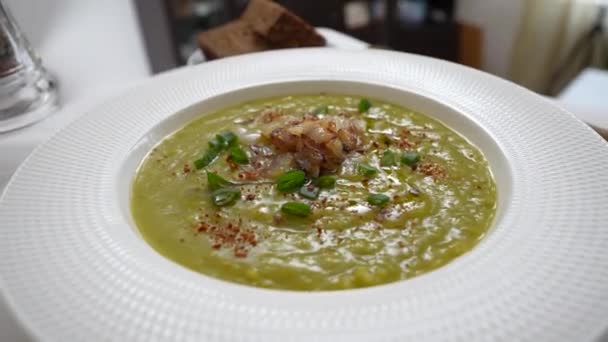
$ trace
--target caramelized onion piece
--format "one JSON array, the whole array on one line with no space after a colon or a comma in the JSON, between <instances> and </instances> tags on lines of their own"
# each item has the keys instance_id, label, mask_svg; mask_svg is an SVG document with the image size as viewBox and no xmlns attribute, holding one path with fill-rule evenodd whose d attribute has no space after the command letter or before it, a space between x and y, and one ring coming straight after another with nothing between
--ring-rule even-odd
<instances>
[{"instance_id":1,"label":"caramelized onion piece","mask_svg":"<svg viewBox=\"0 0 608 342\"><path fill-rule=\"evenodd\" d=\"M331 172L336 170L346 158L348 153L358 150L363 146L361 137L364 125L352 118L341 116L328 116L321 119L306 116L303 118L283 117L281 121L272 126L272 130L262 133L278 151L285 153L293 153L297 165L301 168L311 177L315 177L324 172Z\"/></svg>"}]
</instances>

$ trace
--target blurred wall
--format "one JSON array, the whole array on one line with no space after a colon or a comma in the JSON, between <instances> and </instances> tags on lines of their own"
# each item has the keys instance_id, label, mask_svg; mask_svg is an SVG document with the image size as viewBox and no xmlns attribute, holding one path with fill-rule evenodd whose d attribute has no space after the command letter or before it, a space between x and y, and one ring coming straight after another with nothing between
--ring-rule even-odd
<instances>
[{"instance_id":1,"label":"blurred wall","mask_svg":"<svg viewBox=\"0 0 608 342\"><path fill-rule=\"evenodd\" d=\"M506 78L510 65L514 41L517 36L522 16L521 15L525 0L460 0L457 2L456 15L457 20L474 24L480 27L483 32L483 55L482 64L484 70Z\"/></svg>"}]
</instances>

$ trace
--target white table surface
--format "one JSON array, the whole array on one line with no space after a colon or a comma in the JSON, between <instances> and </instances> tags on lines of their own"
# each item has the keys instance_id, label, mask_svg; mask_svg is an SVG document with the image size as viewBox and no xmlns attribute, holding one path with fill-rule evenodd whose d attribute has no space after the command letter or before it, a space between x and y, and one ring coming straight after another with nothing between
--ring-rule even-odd
<instances>
[{"instance_id":1,"label":"white table surface","mask_svg":"<svg viewBox=\"0 0 608 342\"><path fill-rule=\"evenodd\" d=\"M27 128L0 135L0 189L4 185L18 164L30 153L34 146L45 140L53 133L86 109L87 105L119 91L125 87L149 76L148 64L134 11L129 0L111 0L107 1L85 0L26 1L20 0L12 0L6 2L34 48L43 59L43 63L58 80L62 108L45 120Z\"/></svg>"},{"instance_id":2,"label":"white table surface","mask_svg":"<svg viewBox=\"0 0 608 342\"><path fill-rule=\"evenodd\" d=\"M0 135L0 191L4 186L13 172L34 148L70 122L81 116L101 102L148 78L150 74L134 9L130 0L58 0L50 1L22 0L5 0L35 49L42 56L44 65L58 77L62 107L46 119L30 127ZM10 312L0 296L0 341L26 341L30 340L20 325ZM368 45L351 38L347 38L330 29L319 29L321 33L335 45L347 48L364 48ZM605 106L598 110L588 109L608 128ZM565 107L576 110L585 104L577 103L572 106L566 102ZM604 81L602 89L608 89L608 85Z\"/></svg>"},{"instance_id":3,"label":"white table surface","mask_svg":"<svg viewBox=\"0 0 608 342\"><path fill-rule=\"evenodd\" d=\"M558 95L557 100L583 120L596 128L608 139L608 71L594 68L586 68Z\"/></svg>"}]
</instances>

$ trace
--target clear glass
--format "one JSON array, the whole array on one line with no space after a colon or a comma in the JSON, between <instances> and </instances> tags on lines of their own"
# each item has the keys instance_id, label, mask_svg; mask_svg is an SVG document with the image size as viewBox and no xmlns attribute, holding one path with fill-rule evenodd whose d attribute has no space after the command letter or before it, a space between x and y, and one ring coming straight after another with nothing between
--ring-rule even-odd
<instances>
[{"instance_id":1,"label":"clear glass","mask_svg":"<svg viewBox=\"0 0 608 342\"><path fill-rule=\"evenodd\" d=\"M42 66L40 59L33 51L8 10L6 5L0 2L0 133L20 128L29 125L42 119L51 113L56 107L58 100L56 82Z\"/></svg>"}]
</instances>

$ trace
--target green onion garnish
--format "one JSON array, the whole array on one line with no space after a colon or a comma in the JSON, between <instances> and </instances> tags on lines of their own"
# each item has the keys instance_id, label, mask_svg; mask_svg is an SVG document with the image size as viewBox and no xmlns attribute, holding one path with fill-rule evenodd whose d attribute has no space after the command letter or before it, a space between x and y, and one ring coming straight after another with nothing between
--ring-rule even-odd
<instances>
[{"instance_id":1,"label":"green onion garnish","mask_svg":"<svg viewBox=\"0 0 608 342\"><path fill-rule=\"evenodd\" d=\"M245 151L239 146L234 146L230 148L230 156L232 160L233 161L238 164L248 164L249 162L249 158Z\"/></svg>"},{"instance_id":2,"label":"green onion garnish","mask_svg":"<svg viewBox=\"0 0 608 342\"><path fill-rule=\"evenodd\" d=\"M393 166L397 164L397 159L395 153L389 150L388 150L386 151L385 151L380 161L380 165L384 167L388 167Z\"/></svg>"},{"instance_id":3,"label":"green onion garnish","mask_svg":"<svg viewBox=\"0 0 608 342\"><path fill-rule=\"evenodd\" d=\"M359 164L358 166L358 170L359 174L360 174L367 178L371 178L375 177L378 173L379 172L376 168L366 164Z\"/></svg>"},{"instance_id":4,"label":"green onion garnish","mask_svg":"<svg viewBox=\"0 0 608 342\"><path fill-rule=\"evenodd\" d=\"M218 135L219 136L223 139L224 145L225 146L234 146L238 141L238 137L233 133L229 131L225 131L227 132L223 132Z\"/></svg>"},{"instance_id":5,"label":"green onion garnish","mask_svg":"<svg viewBox=\"0 0 608 342\"><path fill-rule=\"evenodd\" d=\"M306 180L306 177L304 172L300 170L292 170L280 176L276 181L277 185L277 189L281 192L294 192L301 188L304 184Z\"/></svg>"},{"instance_id":6,"label":"green onion garnish","mask_svg":"<svg viewBox=\"0 0 608 342\"><path fill-rule=\"evenodd\" d=\"M389 202L390 198L387 196L383 194L370 194L367 199L367 202L372 205L379 206L383 206L387 204Z\"/></svg>"},{"instance_id":7,"label":"green onion garnish","mask_svg":"<svg viewBox=\"0 0 608 342\"><path fill-rule=\"evenodd\" d=\"M334 187L336 183L336 178L332 176L322 176L317 179L316 183L320 188L325 189L329 189Z\"/></svg>"},{"instance_id":8,"label":"green onion garnish","mask_svg":"<svg viewBox=\"0 0 608 342\"><path fill-rule=\"evenodd\" d=\"M239 189L227 187L228 188L221 188L216 190L212 192L211 196L213 204L219 207L233 205L236 201L236 200L240 198L241 193Z\"/></svg>"},{"instance_id":9,"label":"green onion garnish","mask_svg":"<svg viewBox=\"0 0 608 342\"><path fill-rule=\"evenodd\" d=\"M405 152L401 157L401 163L410 166L414 166L420 160L420 156L417 152L409 151L410 152Z\"/></svg>"},{"instance_id":10,"label":"green onion garnish","mask_svg":"<svg viewBox=\"0 0 608 342\"><path fill-rule=\"evenodd\" d=\"M371 102L367 99L361 99L358 105L358 111L361 113L367 112L372 106Z\"/></svg>"},{"instance_id":11,"label":"green onion garnish","mask_svg":"<svg viewBox=\"0 0 608 342\"><path fill-rule=\"evenodd\" d=\"M323 105L325 106L320 106L314 109L313 112L314 115L324 115L328 113L329 109L327 105Z\"/></svg>"},{"instance_id":12,"label":"green onion garnish","mask_svg":"<svg viewBox=\"0 0 608 342\"><path fill-rule=\"evenodd\" d=\"M235 184L223 178L216 173L212 172L207 172L207 179L209 188L213 191L213 190L217 190L221 188L225 188L227 187L234 186Z\"/></svg>"},{"instance_id":13,"label":"green onion garnish","mask_svg":"<svg viewBox=\"0 0 608 342\"><path fill-rule=\"evenodd\" d=\"M218 157L220 150L216 148L209 148L203 157L199 159L194 162L194 166L198 169L202 169L210 164Z\"/></svg>"},{"instance_id":14,"label":"green onion garnish","mask_svg":"<svg viewBox=\"0 0 608 342\"><path fill-rule=\"evenodd\" d=\"M238 137L233 133L229 131L228 131L218 134L210 140L208 144L212 148L220 149L220 150L225 148L227 147L234 146L238 141Z\"/></svg>"},{"instance_id":15,"label":"green onion garnish","mask_svg":"<svg viewBox=\"0 0 608 342\"><path fill-rule=\"evenodd\" d=\"M225 147L225 142L224 138L220 135L217 135L211 139L208 143L210 149L212 149L220 151Z\"/></svg>"},{"instance_id":16,"label":"green onion garnish","mask_svg":"<svg viewBox=\"0 0 608 342\"><path fill-rule=\"evenodd\" d=\"M238 141L238 137L233 133L228 131L217 135L211 139L208 143L209 148L203 157L195 161L194 164L197 169L201 169L207 166L213 162L218 156L221 151L227 147L235 145Z\"/></svg>"},{"instance_id":17,"label":"green onion garnish","mask_svg":"<svg viewBox=\"0 0 608 342\"><path fill-rule=\"evenodd\" d=\"M284 204L283 204L281 208L281 212L291 215L301 217L305 217L311 214L311 207L307 204L299 202L288 202Z\"/></svg>"}]
</instances>

